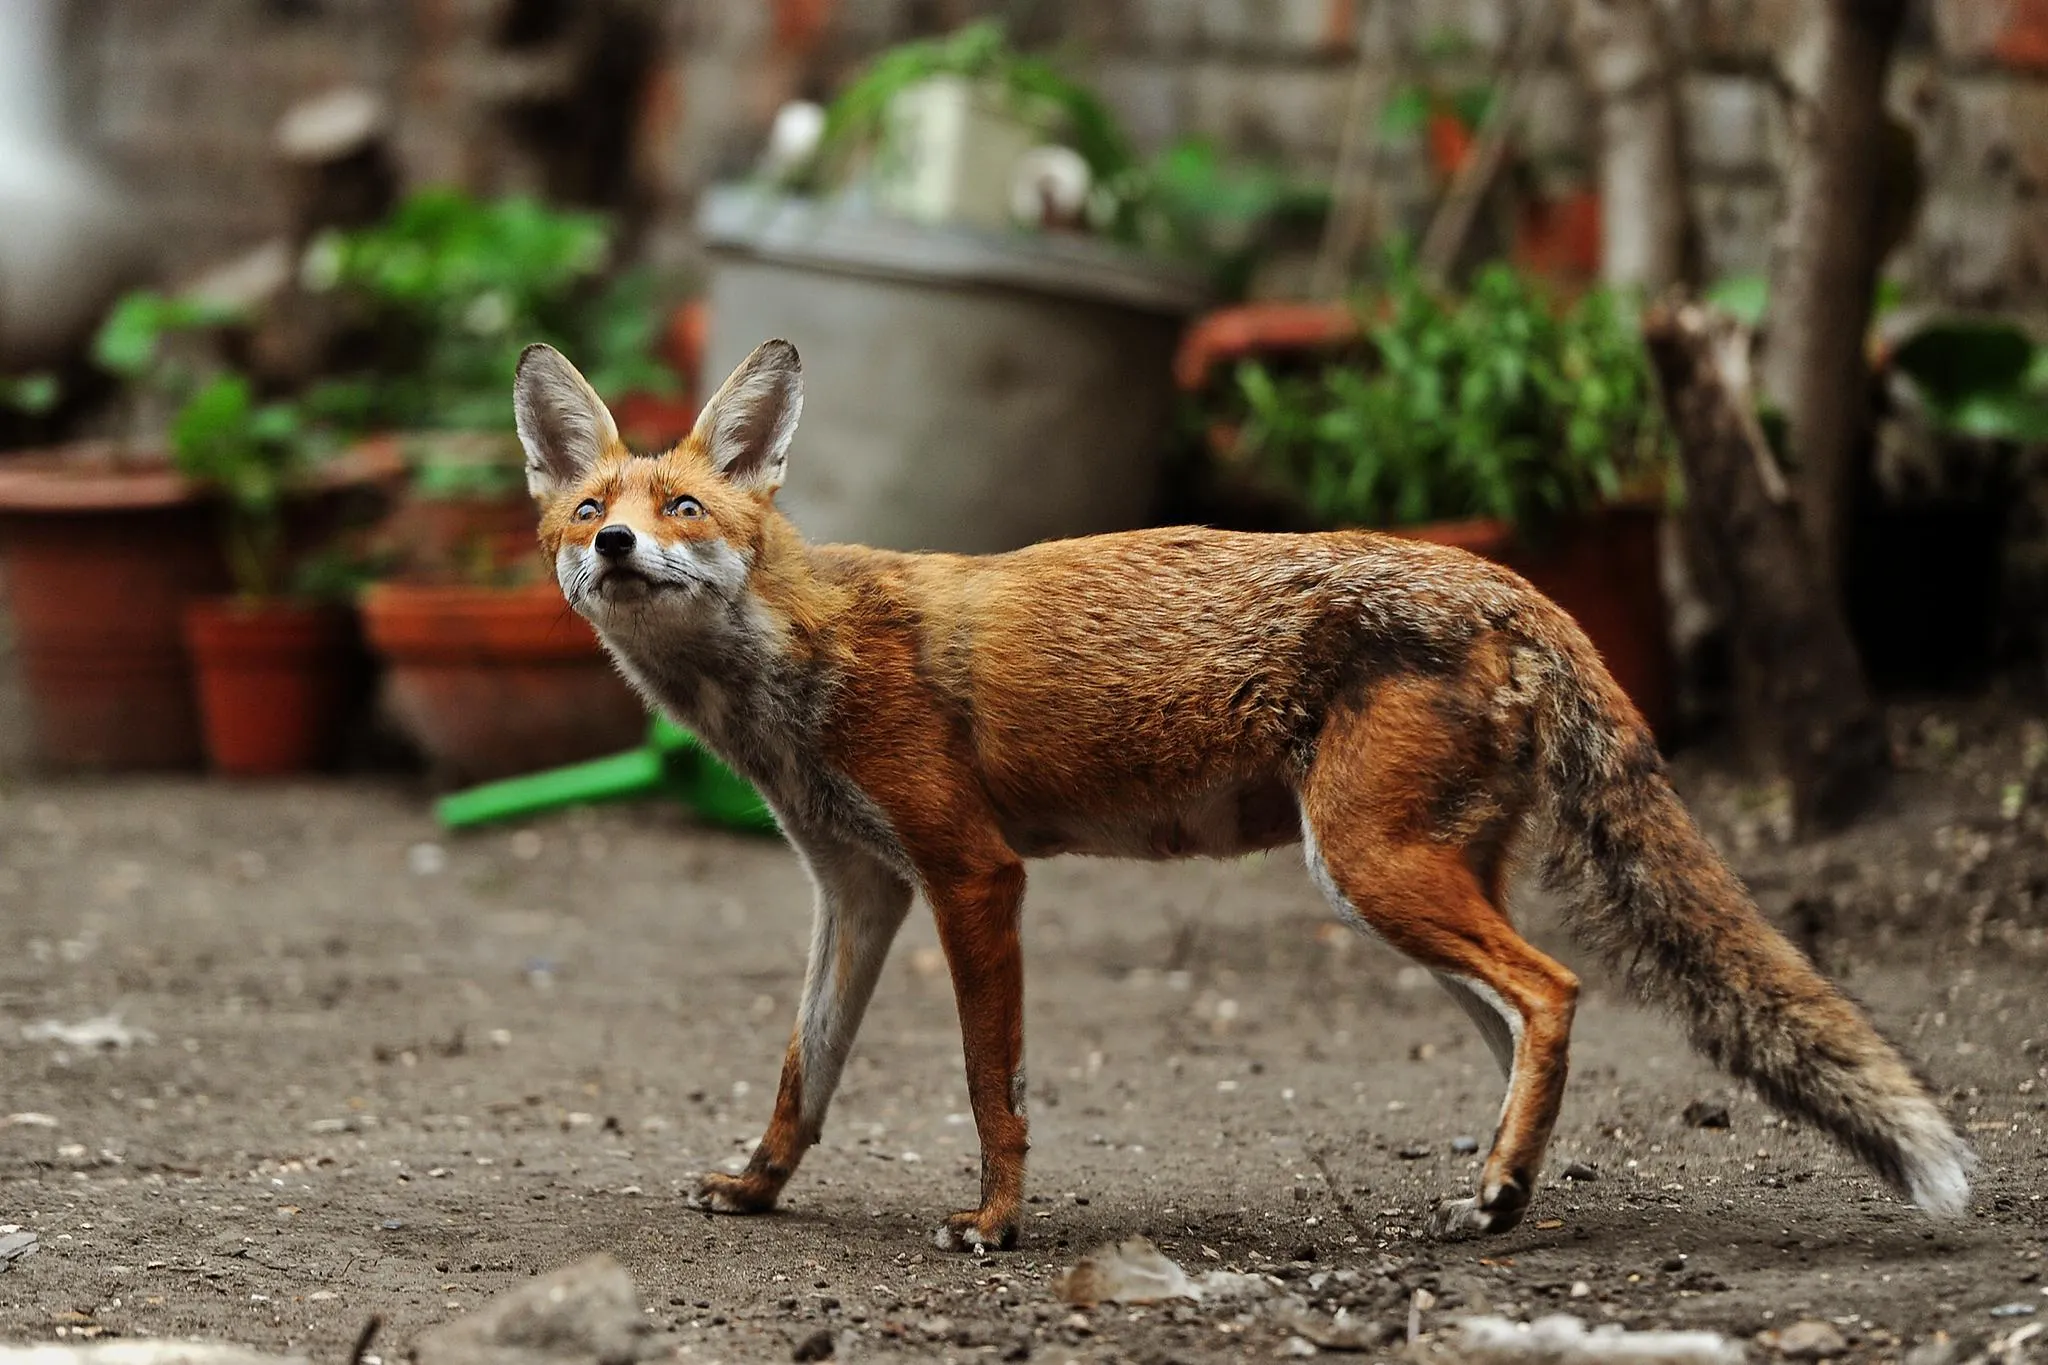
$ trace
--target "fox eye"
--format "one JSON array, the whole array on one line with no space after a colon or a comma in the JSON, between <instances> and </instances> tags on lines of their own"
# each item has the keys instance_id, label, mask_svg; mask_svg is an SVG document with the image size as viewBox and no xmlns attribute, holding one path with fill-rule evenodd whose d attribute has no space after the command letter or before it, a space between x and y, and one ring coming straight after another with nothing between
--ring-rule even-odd
<instances>
[{"instance_id":1,"label":"fox eye","mask_svg":"<svg viewBox=\"0 0 2048 1365\"><path fill-rule=\"evenodd\" d=\"M603 508L601 503L595 499L586 499L576 507L574 514L575 519L580 522L586 522L596 519L602 514Z\"/></svg>"},{"instance_id":2,"label":"fox eye","mask_svg":"<svg viewBox=\"0 0 2048 1365\"><path fill-rule=\"evenodd\" d=\"M686 495L680 495L669 500L664 509L667 515L678 516L688 519L700 518L706 515L701 503L693 497Z\"/></svg>"}]
</instances>

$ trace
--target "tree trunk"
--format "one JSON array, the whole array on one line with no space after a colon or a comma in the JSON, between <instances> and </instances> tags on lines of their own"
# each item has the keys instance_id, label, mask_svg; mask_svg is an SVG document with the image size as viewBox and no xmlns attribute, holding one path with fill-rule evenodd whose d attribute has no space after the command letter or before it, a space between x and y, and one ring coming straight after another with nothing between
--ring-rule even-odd
<instances>
[{"instance_id":1,"label":"tree trunk","mask_svg":"<svg viewBox=\"0 0 2048 1365\"><path fill-rule=\"evenodd\" d=\"M1888 764L1882 718L1868 690L1838 602L1816 570L1796 499L1757 422L1748 371L1749 338L1739 325L1690 306L1654 310L1645 321L1644 338L1682 448L1688 498L1701 532L1702 568L1727 606L1738 675L1752 692L1738 701L1792 786L1795 822L1801 830L1830 827L1852 817L1880 790Z\"/></svg>"},{"instance_id":2,"label":"tree trunk","mask_svg":"<svg viewBox=\"0 0 2048 1365\"><path fill-rule=\"evenodd\" d=\"M1603 279L1610 286L1635 288L1650 298L1674 286L1697 283L1697 240L1686 192L1678 68L1660 0L1571 0L1570 39L1582 80L1594 98L1600 155Z\"/></svg>"},{"instance_id":3,"label":"tree trunk","mask_svg":"<svg viewBox=\"0 0 2048 1365\"><path fill-rule=\"evenodd\" d=\"M1772 258L1769 329L1762 368L1764 395L1785 419L1806 524L1821 587L1839 600L1848 526L1866 428L1869 389L1864 347L1882 249L1882 163L1888 139L1882 92L1906 0L1811 0L1798 7L1800 30L1782 56L1793 157L1787 184L1787 210Z\"/></svg>"}]
</instances>

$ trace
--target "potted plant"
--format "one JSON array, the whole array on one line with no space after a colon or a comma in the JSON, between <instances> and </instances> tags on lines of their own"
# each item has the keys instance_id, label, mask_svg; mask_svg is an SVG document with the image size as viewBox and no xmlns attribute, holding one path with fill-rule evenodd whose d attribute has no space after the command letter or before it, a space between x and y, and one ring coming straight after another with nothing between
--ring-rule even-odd
<instances>
[{"instance_id":1,"label":"potted plant","mask_svg":"<svg viewBox=\"0 0 2048 1365\"><path fill-rule=\"evenodd\" d=\"M1226 455L1250 476L1288 493L1320 525L1373 527L1465 548L1516 568L1578 619L1653 727L1669 717L1671 678L1655 536L1674 468L1649 373L1629 317L1613 296L1596 290L1563 308L1511 266L1483 267L1464 296L1452 297L1428 287L1398 262L1387 298L1361 317L1362 359L1339 360L1285 375L1248 360L1235 371L1235 399L1221 428L1235 433Z\"/></svg>"},{"instance_id":2,"label":"potted plant","mask_svg":"<svg viewBox=\"0 0 2048 1365\"><path fill-rule=\"evenodd\" d=\"M358 677L354 613L319 589L336 587L318 538L288 535L288 495L307 480L323 450L294 405L281 401L258 403L245 376L227 372L196 391L172 421L170 439L177 470L216 495L221 544L235 590L231 595L195 597L184 608L184 633L194 666L204 737L212 767L241 777L295 773L328 766L338 755L344 720Z\"/></svg>"},{"instance_id":3,"label":"potted plant","mask_svg":"<svg viewBox=\"0 0 2048 1365\"><path fill-rule=\"evenodd\" d=\"M11 455L0 467L0 549L39 760L55 768L117 770L196 766L204 752L182 618L189 599L226 590L232 579L215 526L218 492L172 467L162 434L167 420L197 381L201 367L194 351L210 333L239 320L238 310L202 298L143 291L127 295L112 309L93 341L93 359L119 386L113 438ZM391 471L370 452L324 465L293 494L294 504L322 503L340 491L375 483ZM35 383L25 393L39 405L51 398L46 383Z\"/></svg>"},{"instance_id":4,"label":"potted plant","mask_svg":"<svg viewBox=\"0 0 2048 1365\"><path fill-rule=\"evenodd\" d=\"M371 646L385 664L392 710L443 780L483 780L567 763L631 746L645 730L645 711L610 666L588 625L568 610L539 557L512 416L510 378L523 345L540 338L592 358L590 375L627 415L627 437L648 446L680 439L694 416L675 400L676 377L661 360L661 318L644 277L610 271L608 225L594 215L553 210L525 199L480 200L436 189L411 196L386 222L316 245L310 275L332 295L362 343L363 365L308 394L308 405L354 427L387 431L371 443L394 453L410 470L406 492L380 536L394 570L362 596L363 622ZM687 339L687 315L674 328Z\"/></svg>"},{"instance_id":5,"label":"potted plant","mask_svg":"<svg viewBox=\"0 0 2048 1365\"><path fill-rule=\"evenodd\" d=\"M2048 350L2015 322L1993 317L1907 315L1880 322L1876 353L1881 396L1871 469L1860 485L1844 584L1848 616L1867 673L1881 687L1952 687L1980 682L1994 666L2005 609L2006 561L2013 510L2025 504L2026 458L2048 445Z\"/></svg>"},{"instance_id":6,"label":"potted plant","mask_svg":"<svg viewBox=\"0 0 2048 1365\"><path fill-rule=\"evenodd\" d=\"M1001 229L1011 222L1012 174L1019 159L1035 145L1062 137L1071 143L1097 182L1105 182L1133 164L1128 144L1107 108L1091 90L1063 76L1052 63L1014 50L1000 21L969 23L947 36L902 44L883 53L841 91L826 113L816 162L798 174L812 185L856 175L886 211L927 223L954 222Z\"/></svg>"},{"instance_id":7,"label":"potted plant","mask_svg":"<svg viewBox=\"0 0 2048 1365\"><path fill-rule=\"evenodd\" d=\"M2024 504L2025 457L2048 446L2048 348L2010 318L1937 312L1908 303L1896 281L1880 280L1875 291L1868 348L1875 376L1872 457L1858 484L1844 586L1846 613L1865 671L1879 687L1952 687L1980 682L1994 664L2005 605L2007 533L2014 508ZM1767 324L1769 282L1759 274L1725 277L1706 289L1706 301L1754 330ZM1762 428L1774 441L1782 434L1780 416L1766 407L1759 414Z\"/></svg>"}]
</instances>

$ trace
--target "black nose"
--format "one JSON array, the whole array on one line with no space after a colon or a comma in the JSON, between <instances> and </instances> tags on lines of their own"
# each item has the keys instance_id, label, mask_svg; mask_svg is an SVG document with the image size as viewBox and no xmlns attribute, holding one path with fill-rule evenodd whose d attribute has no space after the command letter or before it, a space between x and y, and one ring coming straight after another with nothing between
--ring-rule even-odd
<instances>
[{"instance_id":1,"label":"black nose","mask_svg":"<svg viewBox=\"0 0 2048 1365\"><path fill-rule=\"evenodd\" d=\"M617 557L630 554L635 546L635 535L631 529L621 524L602 527L596 534L594 542L596 551L602 556Z\"/></svg>"}]
</instances>

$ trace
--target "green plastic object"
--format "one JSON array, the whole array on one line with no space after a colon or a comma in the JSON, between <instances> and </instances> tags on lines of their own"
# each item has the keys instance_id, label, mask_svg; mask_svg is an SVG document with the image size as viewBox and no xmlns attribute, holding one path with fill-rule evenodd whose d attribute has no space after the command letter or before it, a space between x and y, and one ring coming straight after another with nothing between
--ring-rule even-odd
<instances>
[{"instance_id":1,"label":"green plastic object","mask_svg":"<svg viewBox=\"0 0 2048 1365\"><path fill-rule=\"evenodd\" d=\"M758 794L702 747L688 731L656 717L642 748L563 768L487 784L446 796L436 803L435 815L446 828L459 829L528 816L568 806L659 795L681 801L707 822L750 832L774 832L774 818Z\"/></svg>"}]
</instances>

